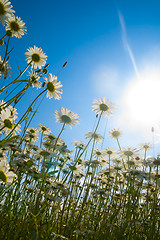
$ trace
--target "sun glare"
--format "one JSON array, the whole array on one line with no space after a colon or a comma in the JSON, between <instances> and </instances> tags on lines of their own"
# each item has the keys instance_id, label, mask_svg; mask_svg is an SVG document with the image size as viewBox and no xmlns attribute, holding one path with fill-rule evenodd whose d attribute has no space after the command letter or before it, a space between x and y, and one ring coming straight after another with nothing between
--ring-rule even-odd
<instances>
[{"instance_id":1,"label":"sun glare","mask_svg":"<svg viewBox=\"0 0 160 240\"><path fill-rule=\"evenodd\" d=\"M131 81L130 82L127 86L125 90L123 98L124 110L125 117L127 121L127 124L131 127L136 128L142 130L146 129L150 130L152 126L154 126L159 123L160 123L160 109L159 111L160 105L160 70L147 70L140 74L140 78L136 78Z\"/></svg>"}]
</instances>

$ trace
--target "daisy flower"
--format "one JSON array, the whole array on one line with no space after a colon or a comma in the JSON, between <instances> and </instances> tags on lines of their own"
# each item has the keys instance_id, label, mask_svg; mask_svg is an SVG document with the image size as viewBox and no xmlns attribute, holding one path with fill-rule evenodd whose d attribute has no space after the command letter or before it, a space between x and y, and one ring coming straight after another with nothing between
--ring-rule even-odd
<instances>
[{"instance_id":1,"label":"daisy flower","mask_svg":"<svg viewBox=\"0 0 160 240\"><path fill-rule=\"evenodd\" d=\"M136 153L134 157L135 160L140 162L143 158L143 157L140 153Z\"/></svg>"},{"instance_id":2,"label":"daisy flower","mask_svg":"<svg viewBox=\"0 0 160 240\"><path fill-rule=\"evenodd\" d=\"M41 88L41 84L43 84L39 81L38 81L40 78L41 77L37 75L37 73L32 71L32 70L31 68L31 72L27 72L29 73L28 77L29 75L29 79L32 85L32 87L35 87L38 88L36 89Z\"/></svg>"},{"instance_id":3,"label":"daisy flower","mask_svg":"<svg viewBox=\"0 0 160 240\"><path fill-rule=\"evenodd\" d=\"M31 47L26 50L28 50L25 54L27 58L27 63L31 63L33 67L33 68L37 69L37 67L41 69L41 67L45 65L46 63L47 57L45 53L43 53L42 49L35 46L34 47L34 48Z\"/></svg>"},{"instance_id":4,"label":"daisy flower","mask_svg":"<svg viewBox=\"0 0 160 240\"><path fill-rule=\"evenodd\" d=\"M44 149L49 149L54 148L55 145L56 137L52 134L51 133L49 134L44 135L43 142L43 146L46 148Z\"/></svg>"},{"instance_id":5,"label":"daisy flower","mask_svg":"<svg viewBox=\"0 0 160 240\"><path fill-rule=\"evenodd\" d=\"M85 149L86 145L86 144L79 140L75 140L71 143L76 147L74 148Z\"/></svg>"},{"instance_id":6,"label":"daisy flower","mask_svg":"<svg viewBox=\"0 0 160 240\"><path fill-rule=\"evenodd\" d=\"M44 159L43 158L47 159L50 158L51 154L50 152L40 148L36 150L33 155L35 159L40 161Z\"/></svg>"},{"instance_id":7,"label":"daisy flower","mask_svg":"<svg viewBox=\"0 0 160 240\"><path fill-rule=\"evenodd\" d=\"M49 128L44 125L42 125L41 122L38 126L39 133L40 132L44 134L49 134L51 131Z\"/></svg>"},{"instance_id":8,"label":"daisy flower","mask_svg":"<svg viewBox=\"0 0 160 240\"><path fill-rule=\"evenodd\" d=\"M102 117L108 117L112 116L115 109L115 105L108 100L105 100L105 96L103 99L99 97L99 100L95 99L93 101L93 107L92 111L95 111L96 114L98 114L102 113Z\"/></svg>"},{"instance_id":9,"label":"daisy flower","mask_svg":"<svg viewBox=\"0 0 160 240\"><path fill-rule=\"evenodd\" d=\"M10 114L11 118L15 119L14 120L18 118L17 116L18 112L17 114L17 109L10 105L9 105L7 109L11 110L10 111Z\"/></svg>"},{"instance_id":10,"label":"daisy flower","mask_svg":"<svg viewBox=\"0 0 160 240\"><path fill-rule=\"evenodd\" d=\"M135 150L137 149L130 147L126 147L128 148L123 148L119 153L120 156L124 158L127 158L128 160L129 157L134 158L136 155L138 150Z\"/></svg>"},{"instance_id":11,"label":"daisy flower","mask_svg":"<svg viewBox=\"0 0 160 240\"><path fill-rule=\"evenodd\" d=\"M60 93L61 95L63 92L63 90L59 88L63 86L60 81L58 83L57 78L56 76L52 76L52 75L50 72L48 75L48 80L46 77L44 78L46 83L47 83L47 96L50 100L50 98L54 97L54 98L59 100L61 97Z\"/></svg>"},{"instance_id":12,"label":"daisy flower","mask_svg":"<svg viewBox=\"0 0 160 240\"><path fill-rule=\"evenodd\" d=\"M28 127L26 131L26 137L32 142L36 142L38 139L38 129L37 129L33 127Z\"/></svg>"},{"instance_id":13,"label":"daisy flower","mask_svg":"<svg viewBox=\"0 0 160 240\"><path fill-rule=\"evenodd\" d=\"M7 182L12 182L14 177L18 176L14 173L15 172L9 171L10 167L8 162L5 160L1 161L0 162L0 181Z\"/></svg>"},{"instance_id":14,"label":"daisy flower","mask_svg":"<svg viewBox=\"0 0 160 240\"><path fill-rule=\"evenodd\" d=\"M104 152L105 155L109 155L110 156L115 154L116 152L117 151L113 148L109 147L105 149Z\"/></svg>"},{"instance_id":15,"label":"daisy flower","mask_svg":"<svg viewBox=\"0 0 160 240\"><path fill-rule=\"evenodd\" d=\"M11 68L9 64L8 65L8 61L4 61L3 63L3 61L0 55L0 79L3 73L4 78L7 79L9 75L10 78L11 75L9 74L13 72L10 71Z\"/></svg>"},{"instance_id":16,"label":"daisy flower","mask_svg":"<svg viewBox=\"0 0 160 240\"><path fill-rule=\"evenodd\" d=\"M56 110L54 116L55 114L56 122L58 122L63 123L69 125L72 129L71 125L74 125L79 124L78 114L74 114L74 113L66 108L61 107L59 111Z\"/></svg>"},{"instance_id":17,"label":"daisy flower","mask_svg":"<svg viewBox=\"0 0 160 240\"><path fill-rule=\"evenodd\" d=\"M2 132L2 129L4 134L8 134L12 129L13 131L13 129L15 125L14 119L15 121L15 119L12 115L11 117L11 113L10 109L4 109L6 110L2 110L0 116L0 127ZM16 127L15 131L19 132L20 131L19 126L20 128L20 125Z\"/></svg>"},{"instance_id":18,"label":"daisy flower","mask_svg":"<svg viewBox=\"0 0 160 240\"><path fill-rule=\"evenodd\" d=\"M7 159L7 157L4 151L5 150L0 149L0 161L3 161Z\"/></svg>"},{"instance_id":19,"label":"daisy flower","mask_svg":"<svg viewBox=\"0 0 160 240\"><path fill-rule=\"evenodd\" d=\"M118 129L114 129L110 131L109 134L110 137L116 139L120 137L121 137L122 134L120 130Z\"/></svg>"},{"instance_id":20,"label":"daisy flower","mask_svg":"<svg viewBox=\"0 0 160 240\"><path fill-rule=\"evenodd\" d=\"M0 0L0 21L2 21L2 24L5 25L5 19L6 21L8 17L10 17L15 11L11 8L14 7L10 4L12 3L7 0Z\"/></svg>"},{"instance_id":21,"label":"daisy flower","mask_svg":"<svg viewBox=\"0 0 160 240\"><path fill-rule=\"evenodd\" d=\"M105 138L104 137L94 131L90 132L89 131L86 135L85 133L85 138L87 138L92 139L92 138L98 143L103 142L101 141Z\"/></svg>"},{"instance_id":22,"label":"daisy flower","mask_svg":"<svg viewBox=\"0 0 160 240\"><path fill-rule=\"evenodd\" d=\"M100 159L104 157L104 151L98 148L95 148L93 152L93 156L95 156L95 157Z\"/></svg>"},{"instance_id":23,"label":"daisy flower","mask_svg":"<svg viewBox=\"0 0 160 240\"><path fill-rule=\"evenodd\" d=\"M22 18L12 15L14 16L11 16L7 19L6 24L6 31L11 31L13 37L14 36L18 38L21 38L26 32L27 31L25 25L25 23L20 19Z\"/></svg>"},{"instance_id":24,"label":"daisy flower","mask_svg":"<svg viewBox=\"0 0 160 240\"><path fill-rule=\"evenodd\" d=\"M152 147L153 146L149 143L143 143L145 144L141 144L139 145L140 149L144 150L145 152L150 150Z\"/></svg>"},{"instance_id":25,"label":"daisy flower","mask_svg":"<svg viewBox=\"0 0 160 240\"><path fill-rule=\"evenodd\" d=\"M37 135L38 133L38 129L33 127L28 127L26 131L26 133L33 134Z\"/></svg>"}]
</instances>

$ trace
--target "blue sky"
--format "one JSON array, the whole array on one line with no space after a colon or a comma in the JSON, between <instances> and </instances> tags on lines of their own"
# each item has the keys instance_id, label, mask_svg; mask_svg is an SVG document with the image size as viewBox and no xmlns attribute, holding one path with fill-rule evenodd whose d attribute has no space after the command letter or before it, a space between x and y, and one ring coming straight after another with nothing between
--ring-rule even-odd
<instances>
[{"instance_id":1,"label":"blue sky","mask_svg":"<svg viewBox=\"0 0 160 240\"><path fill-rule=\"evenodd\" d=\"M60 101L45 98L40 108L31 125L36 127L39 122L46 125L51 128L53 134L57 135L61 129L61 125L55 122L54 111L62 106L68 108L72 111L80 116L80 125L71 129L67 127L62 137L70 147L70 141L76 139L84 140L84 134L92 130L96 120L94 112L92 112L92 102L94 98L105 97L117 105L117 112L107 121L106 139L104 143L104 147L115 145L114 141L108 137L108 131L114 128L122 129L123 135L121 140L122 146L137 146L137 144L145 142L152 142L151 128L153 119L149 120L151 115L155 114L156 122L154 125L156 134L160 134L160 116L156 115L158 111L158 96L154 100L154 96L158 94L160 87L159 83L160 79L160 20L159 16L160 6L160 1L140 1L136 0L120 1L89 1L61 0L57 1L53 0L40 1L33 0L11 1L17 16L21 17L26 24L27 30L27 34L20 39L12 38L11 45L14 49L10 57L10 65L14 68L13 77L18 75L18 69L14 70L17 62L22 70L26 65L24 53L28 47L36 46L41 47L48 57L49 68L49 72L56 75L65 61L69 63L58 76L58 80L62 82L64 92ZM131 56L126 46L126 42L133 55L139 74L144 78L141 90L137 81L137 77ZM118 13L120 11L125 25L125 41ZM107 119L103 119L99 132L103 135ZM27 104L30 92L23 100L23 108ZM146 100L142 103L147 106L146 108L142 106L137 112L141 99ZM159 150L158 137L155 138L157 151ZM18 106L20 114L23 110L22 106ZM155 112L151 111L153 104L155 107ZM151 80L147 80L147 85L145 80L149 76ZM155 82L151 78L154 74ZM133 103L136 98L136 104Z\"/></svg>"}]
</instances>

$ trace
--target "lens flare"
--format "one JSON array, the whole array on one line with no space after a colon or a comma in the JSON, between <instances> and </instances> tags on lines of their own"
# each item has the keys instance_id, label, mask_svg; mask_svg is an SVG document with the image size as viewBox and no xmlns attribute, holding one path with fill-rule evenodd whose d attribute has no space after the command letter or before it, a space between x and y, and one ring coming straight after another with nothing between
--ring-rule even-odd
<instances>
[{"instance_id":1,"label":"lens flare","mask_svg":"<svg viewBox=\"0 0 160 240\"><path fill-rule=\"evenodd\" d=\"M150 70L147 70L140 74L140 78L136 78L130 81L129 83L126 87L123 98L122 103L124 106L123 112L124 114L125 121L127 125L135 129L144 130L148 129L149 130L158 123L160 123L160 110L159 112L160 103L159 105L160 99L160 70L154 69Z\"/></svg>"}]
</instances>

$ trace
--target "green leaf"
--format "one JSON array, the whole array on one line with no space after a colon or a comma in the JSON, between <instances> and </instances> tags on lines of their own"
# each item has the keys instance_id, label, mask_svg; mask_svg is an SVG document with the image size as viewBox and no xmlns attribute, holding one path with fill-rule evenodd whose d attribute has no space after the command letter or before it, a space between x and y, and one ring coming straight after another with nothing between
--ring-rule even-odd
<instances>
[{"instance_id":1,"label":"green leaf","mask_svg":"<svg viewBox=\"0 0 160 240\"><path fill-rule=\"evenodd\" d=\"M28 82L28 80L16 80L16 83L21 82Z\"/></svg>"},{"instance_id":2,"label":"green leaf","mask_svg":"<svg viewBox=\"0 0 160 240\"><path fill-rule=\"evenodd\" d=\"M14 136L10 138L5 140L5 139L1 141L0 142L0 146L1 146L6 143L12 141L14 139L18 138L18 135Z\"/></svg>"},{"instance_id":3,"label":"green leaf","mask_svg":"<svg viewBox=\"0 0 160 240\"><path fill-rule=\"evenodd\" d=\"M48 173L49 175L53 175L59 171L57 170L53 171L52 171Z\"/></svg>"},{"instance_id":4,"label":"green leaf","mask_svg":"<svg viewBox=\"0 0 160 240\"><path fill-rule=\"evenodd\" d=\"M21 71L19 66L17 61L17 66L20 73L22 73L22 71Z\"/></svg>"}]
</instances>

